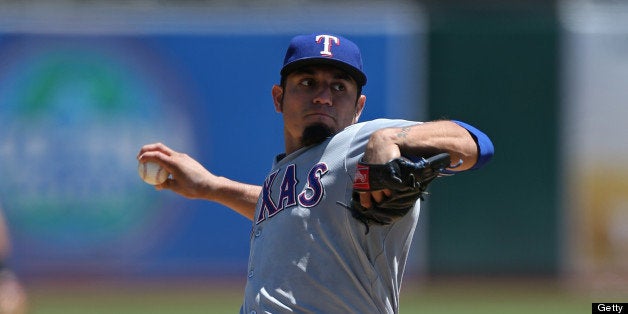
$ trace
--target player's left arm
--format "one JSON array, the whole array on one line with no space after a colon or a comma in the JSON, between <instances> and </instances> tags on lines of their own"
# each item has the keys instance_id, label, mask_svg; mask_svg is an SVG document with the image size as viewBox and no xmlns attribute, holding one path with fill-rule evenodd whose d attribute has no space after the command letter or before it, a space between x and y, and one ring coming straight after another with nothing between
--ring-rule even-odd
<instances>
[{"instance_id":1,"label":"player's left arm","mask_svg":"<svg viewBox=\"0 0 628 314\"><path fill-rule=\"evenodd\" d=\"M449 153L453 164L458 166L449 170L460 171L478 168L478 163L484 164L492 157L494 149L491 141L484 133L464 122L448 120L439 120L398 128L384 128L373 133L368 141L364 157L365 162L376 164L382 164L400 156L411 157L429 157L441 153Z\"/></svg>"},{"instance_id":2,"label":"player's left arm","mask_svg":"<svg viewBox=\"0 0 628 314\"><path fill-rule=\"evenodd\" d=\"M464 122L452 120L439 120L398 128L383 128L373 133L370 137L364 154L363 161L372 164L383 164L391 160L402 156L407 157L429 157L441 153L450 153L452 164L448 170L457 172L466 170L479 168L491 159L494 152L493 144L486 134L474 127ZM361 193L360 199L363 206L369 208L371 204L371 197L376 202L381 201L387 193L382 190L369 193Z\"/></svg>"}]
</instances>

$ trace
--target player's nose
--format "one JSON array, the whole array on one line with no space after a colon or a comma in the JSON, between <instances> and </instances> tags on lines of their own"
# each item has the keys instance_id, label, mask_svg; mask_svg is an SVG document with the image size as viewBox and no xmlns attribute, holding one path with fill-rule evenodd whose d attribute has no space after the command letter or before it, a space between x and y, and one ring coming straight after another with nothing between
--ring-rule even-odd
<instances>
[{"instance_id":1,"label":"player's nose","mask_svg":"<svg viewBox=\"0 0 628 314\"><path fill-rule=\"evenodd\" d=\"M332 104L332 94L331 87L326 85L322 85L317 91L313 100L315 104L331 106Z\"/></svg>"}]
</instances>

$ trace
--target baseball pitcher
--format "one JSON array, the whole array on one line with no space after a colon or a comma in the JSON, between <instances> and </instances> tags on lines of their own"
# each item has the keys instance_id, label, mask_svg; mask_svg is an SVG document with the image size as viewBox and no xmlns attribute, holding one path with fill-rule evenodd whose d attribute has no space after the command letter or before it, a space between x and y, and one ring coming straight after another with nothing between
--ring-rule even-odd
<instances>
[{"instance_id":1,"label":"baseball pitcher","mask_svg":"<svg viewBox=\"0 0 628 314\"><path fill-rule=\"evenodd\" d=\"M273 108L283 116L285 151L275 157L265 180L258 185L247 184L216 176L189 156L175 151L161 143L144 145L138 155L139 162L156 162L172 175L157 189L168 189L190 198L197 198L218 202L251 219L252 225L247 279L241 313L398 313L400 288L410 246L419 216L420 203L430 183L442 176L482 167L493 156L493 146L489 138L477 128L463 122L445 120L426 122L383 119L358 122L367 101L361 90L367 81L359 48L348 39L330 33L295 36L289 44L280 74L280 83L272 87Z\"/></svg>"}]
</instances>

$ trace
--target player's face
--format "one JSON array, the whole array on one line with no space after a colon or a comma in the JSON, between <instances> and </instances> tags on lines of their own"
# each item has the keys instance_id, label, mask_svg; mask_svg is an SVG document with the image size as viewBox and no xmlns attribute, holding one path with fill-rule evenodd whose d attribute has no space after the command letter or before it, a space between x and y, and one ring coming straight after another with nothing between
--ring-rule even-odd
<instances>
[{"instance_id":1,"label":"player's face","mask_svg":"<svg viewBox=\"0 0 628 314\"><path fill-rule=\"evenodd\" d=\"M285 88L276 85L272 88L276 111L283 113L284 123L284 130L287 150L296 149L312 144L308 138L312 136L325 138L336 133L357 122L365 103L366 98L363 94L358 97L358 88L356 82L345 72L334 67L313 66L300 69L289 74L286 79Z\"/></svg>"}]
</instances>

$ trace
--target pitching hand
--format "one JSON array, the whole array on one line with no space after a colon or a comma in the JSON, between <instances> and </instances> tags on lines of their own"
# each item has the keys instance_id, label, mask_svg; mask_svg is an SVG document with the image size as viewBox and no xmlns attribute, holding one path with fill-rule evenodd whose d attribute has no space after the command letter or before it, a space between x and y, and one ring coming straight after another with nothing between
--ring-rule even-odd
<instances>
[{"instance_id":1,"label":"pitching hand","mask_svg":"<svg viewBox=\"0 0 628 314\"><path fill-rule=\"evenodd\" d=\"M155 186L158 190L164 189L168 189L188 198L200 199L201 198L208 199L212 192L212 188L215 182L218 177L210 172L194 159L186 154L177 152L161 143L155 143L143 146L137 156L138 161L143 162L153 161L159 164L171 174L171 178L168 179L162 184Z\"/></svg>"}]
</instances>

